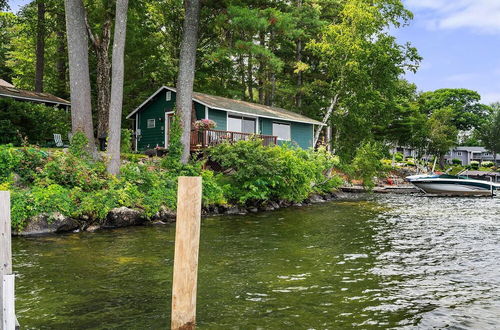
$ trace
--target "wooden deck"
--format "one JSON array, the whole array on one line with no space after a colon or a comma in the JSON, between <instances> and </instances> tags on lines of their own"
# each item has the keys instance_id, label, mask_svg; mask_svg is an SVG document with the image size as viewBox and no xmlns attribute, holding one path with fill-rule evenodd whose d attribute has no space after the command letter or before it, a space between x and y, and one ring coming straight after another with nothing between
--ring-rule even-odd
<instances>
[{"instance_id":1,"label":"wooden deck","mask_svg":"<svg viewBox=\"0 0 500 330\"><path fill-rule=\"evenodd\" d=\"M253 137L261 139L264 146L277 145L277 136L255 134L218 130L191 130L191 150L194 151L202 149L222 143L227 141L231 143L243 140L247 140Z\"/></svg>"}]
</instances>

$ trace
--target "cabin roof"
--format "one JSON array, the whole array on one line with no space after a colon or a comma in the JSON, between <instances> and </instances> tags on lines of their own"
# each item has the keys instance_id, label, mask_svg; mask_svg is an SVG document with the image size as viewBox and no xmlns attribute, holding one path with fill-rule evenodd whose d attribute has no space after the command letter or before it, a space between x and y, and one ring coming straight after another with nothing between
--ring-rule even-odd
<instances>
[{"instance_id":1,"label":"cabin roof","mask_svg":"<svg viewBox=\"0 0 500 330\"><path fill-rule=\"evenodd\" d=\"M17 88L0 85L0 97L10 97L16 99L29 100L37 102L49 103L66 105L70 105L69 101L63 99L48 93L41 93L30 91L25 90Z\"/></svg>"},{"instance_id":2,"label":"cabin roof","mask_svg":"<svg viewBox=\"0 0 500 330\"><path fill-rule=\"evenodd\" d=\"M291 111L282 108L269 106L238 100L196 92L193 92L193 100L212 109L222 110L237 113L252 115L267 118L282 120L292 121L324 126L325 124L321 122ZM176 92L175 88L163 86L155 92L155 93L126 117L130 118L160 92L165 89Z\"/></svg>"}]
</instances>

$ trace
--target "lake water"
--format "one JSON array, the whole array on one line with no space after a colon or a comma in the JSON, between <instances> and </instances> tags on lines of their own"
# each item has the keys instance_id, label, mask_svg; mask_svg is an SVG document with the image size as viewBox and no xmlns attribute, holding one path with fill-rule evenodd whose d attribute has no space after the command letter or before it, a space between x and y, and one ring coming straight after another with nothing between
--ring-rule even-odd
<instances>
[{"instance_id":1,"label":"lake water","mask_svg":"<svg viewBox=\"0 0 500 330\"><path fill-rule=\"evenodd\" d=\"M253 215L203 218L201 235L197 322L199 329L276 329L417 328L492 329L500 327L500 198L437 198L395 195L367 195L351 200L339 201L301 208L292 208ZM14 269L16 273L17 315L23 329L113 329L167 329L170 323L170 301L175 225L150 227L139 227L97 232L13 239Z\"/></svg>"}]
</instances>

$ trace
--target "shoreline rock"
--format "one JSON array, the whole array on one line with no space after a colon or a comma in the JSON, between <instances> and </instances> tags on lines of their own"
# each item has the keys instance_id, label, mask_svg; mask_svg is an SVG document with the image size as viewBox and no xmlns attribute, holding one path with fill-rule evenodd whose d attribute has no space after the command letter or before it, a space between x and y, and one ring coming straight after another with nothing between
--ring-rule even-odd
<instances>
[{"instance_id":1,"label":"shoreline rock","mask_svg":"<svg viewBox=\"0 0 500 330\"><path fill-rule=\"evenodd\" d=\"M65 216L59 213L49 214L41 214L28 220L26 227L20 232L13 232L13 235L22 236L38 235L84 231L89 232L95 232L99 230L120 228L133 226L148 225L167 225L176 221L176 212L163 206L152 218L147 218L142 211L125 207L116 208L111 210L108 214L105 219L100 222L93 221L87 217L83 217L80 219L74 219ZM299 203L294 203L282 200L278 201L267 201L259 205L254 204L244 205L211 205L202 209L202 216L231 215L243 215L276 210L278 209L292 207L301 207L321 203L338 199L345 195L340 192L334 192L326 194L316 194L312 195L307 199Z\"/></svg>"}]
</instances>

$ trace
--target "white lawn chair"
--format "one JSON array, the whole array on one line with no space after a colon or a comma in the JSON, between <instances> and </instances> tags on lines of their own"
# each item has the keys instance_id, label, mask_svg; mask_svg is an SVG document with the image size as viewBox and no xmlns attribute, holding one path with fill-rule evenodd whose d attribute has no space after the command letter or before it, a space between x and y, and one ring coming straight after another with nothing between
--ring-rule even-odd
<instances>
[{"instance_id":1,"label":"white lawn chair","mask_svg":"<svg viewBox=\"0 0 500 330\"><path fill-rule=\"evenodd\" d=\"M64 143L63 143L61 134L53 134L54 138L54 141L56 145L56 147L64 147Z\"/></svg>"}]
</instances>

